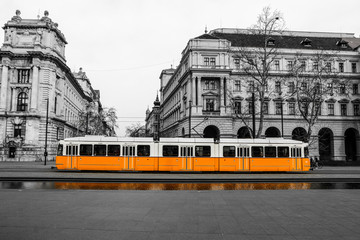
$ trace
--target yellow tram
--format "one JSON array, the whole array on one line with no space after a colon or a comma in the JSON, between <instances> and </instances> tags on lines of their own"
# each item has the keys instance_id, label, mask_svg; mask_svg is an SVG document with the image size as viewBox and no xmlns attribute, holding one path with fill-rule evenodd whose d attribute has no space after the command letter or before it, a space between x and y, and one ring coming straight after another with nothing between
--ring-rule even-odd
<instances>
[{"instance_id":1,"label":"yellow tram","mask_svg":"<svg viewBox=\"0 0 360 240\"><path fill-rule=\"evenodd\" d=\"M56 167L60 170L90 170L113 171L184 171L239 172L282 171L310 171L310 160L306 153L308 144L300 141L278 138L254 139L221 139L215 142L213 139L199 138L161 138L160 141L154 142L152 138L128 138L97 136L87 136L83 137L68 138L59 142L58 149L58 153L56 159Z\"/></svg>"}]
</instances>

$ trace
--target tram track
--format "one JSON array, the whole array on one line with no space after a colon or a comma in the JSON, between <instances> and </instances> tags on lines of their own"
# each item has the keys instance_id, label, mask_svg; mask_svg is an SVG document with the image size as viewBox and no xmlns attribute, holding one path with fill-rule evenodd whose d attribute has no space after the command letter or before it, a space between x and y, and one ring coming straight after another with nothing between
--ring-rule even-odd
<instances>
[{"instance_id":1,"label":"tram track","mask_svg":"<svg viewBox=\"0 0 360 240\"><path fill-rule=\"evenodd\" d=\"M236 178L208 178L204 179L188 178L125 178L83 178L61 177L0 177L0 182L68 182L91 183L360 183L360 178L253 178L249 179L243 178L242 179Z\"/></svg>"}]
</instances>

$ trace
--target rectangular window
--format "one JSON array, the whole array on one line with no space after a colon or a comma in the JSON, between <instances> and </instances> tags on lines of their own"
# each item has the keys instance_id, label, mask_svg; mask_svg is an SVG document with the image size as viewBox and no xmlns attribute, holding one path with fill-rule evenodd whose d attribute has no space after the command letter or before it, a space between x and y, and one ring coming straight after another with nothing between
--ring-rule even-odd
<instances>
[{"instance_id":1,"label":"rectangular window","mask_svg":"<svg viewBox=\"0 0 360 240\"><path fill-rule=\"evenodd\" d=\"M179 153L179 148L178 146L164 145L163 148L163 156L176 157L178 157Z\"/></svg>"},{"instance_id":2,"label":"rectangular window","mask_svg":"<svg viewBox=\"0 0 360 240\"><path fill-rule=\"evenodd\" d=\"M63 156L63 145L61 144L59 144L57 150L57 156Z\"/></svg>"},{"instance_id":3,"label":"rectangular window","mask_svg":"<svg viewBox=\"0 0 360 240\"><path fill-rule=\"evenodd\" d=\"M293 66L293 61L287 61L287 70L292 70Z\"/></svg>"},{"instance_id":4,"label":"rectangular window","mask_svg":"<svg viewBox=\"0 0 360 240\"><path fill-rule=\"evenodd\" d=\"M211 66L215 66L216 64L216 59L214 58L210 58L210 64Z\"/></svg>"},{"instance_id":5,"label":"rectangular window","mask_svg":"<svg viewBox=\"0 0 360 240\"><path fill-rule=\"evenodd\" d=\"M282 102L276 102L275 105L275 114L277 115L281 115L282 109Z\"/></svg>"},{"instance_id":6,"label":"rectangular window","mask_svg":"<svg viewBox=\"0 0 360 240\"><path fill-rule=\"evenodd\" d=\"M278 71L280 70L280 61L279 60L275 60L275 70Z\"/></svg>"},{"instance_id":7,"label":"rectangular window","mask_svg":"<svg viewBox=\"0 0 360 240\"><path fill-rule=\"evenodd\" d=\"M252 102L253 101L249 101L248 104L248 110L249 114L252 114L253 113Z\"/></svg>"},{"instance_id":8,"label":"rectangular window","mask_svg":"<svg viewBox=\"0 0 360 240\"><path fill-rule=\"evenodd\" d=\"M18 83L29 83L30 71L29 69L18 69Z\"/></svg>"},{"instance_id":9,"label":"rectangular window","mask_svg":"<svg viewBox=\"0 0 360 240\"><path fill-rule=\"evenodd\" d=\"M271 157L275 158L276 156L276 147L265 147L265 157Z\"/></svg>"},{"instance_id":10,"label":"rectangular window","mask_svg":"<svg viewBox=\"0 0 360 240\"><path fill-rule=\"evenodd\" d=\"M345 84L344 83L340 83L339 88L339 93L341 94L345 94L346 93Z\"/></svg>"},{"instance_id":11,"label":"rectangular window","mask_svg":"<svg viewBox=\"0 0 360 240\"><path fill-rule=\"evenodd\" d=\"M301 66L300 65L301 70L305 71L306 69L306 61L305 60L301 60L300 62Z\"/></svg>"},{"instance_id":12,"label":"rectangular window","mask_svg":"<svg viewBox=\"0 0 360 240\"><path fill-rule=\"evenodd\" d=\"M320 94L321 92L321 87L322 87L321 83L316 83L314 89L314 93L316 94Z\"/></svg>"},{"instance_id":13,"label":"rectangular window","mask_svg":"<svg viewBox=\"0 0 360 240\"><path fill-rule=\"evenodd\" d=\"M354 104L353 106L354 110L353 108L354 112L354 116L360 116L360 104Z\"/></svg>"},{"instance_id":14,"label":"rectangular window","mask_svg":"<svg viewBox=\"0 0 360 240\"><path fill-rule=\"evenodd\" d=\"M341 62L339 64L339 72L344 72L344 64L345 63Z\"/></svg>"},{"instance_id":15,"label":"rectangular window","mask_svg":"<svg viewBox=\"0 0 360 240\"><path fill-rule=\"evenodd\" d=\"M317 71L318 69L318 63L319 62L315 61L313 63L313 70Z\"/></svg>"},{"instance_id":16,"label":"rectangular window","mask_svg":"<svg viewBox=\"0 0 360 240\"><path fill-rule=\"evenodd\" d=\"M206 111L215 111L215 99L208 99L204 100L206 101L206 107L205 105Z\"/></svg>"},{"instance_id":17,"label":"rectangular window","mask_svg":"<svg viewBox=\"0 0 360 240\"><path fill-rule=\"evenodd\" d=\"M94 145L94 156L106 156L106 145Z\"/></svg>"},{"instance_id":18,"label":"rectangular window","mask_svg":"<svg viewBox=\"0 0 360 240\"><path fill-rule=\"evenodd\" d=\"M204 65L208 66L210 62L210 61L209 57L205 57L204 60Z\"/></svg>"},{"instance_id":19,"label":"rectangular window","mask_svg":"<svg viewBox=\"0 0 360 240\"><path fill-rule=\"evenodd\" d=\"M353 84L352 91L353 89L353 94L358 94L359 93L358 88L358 84Z\"/></svg>"},{"instance_id":20,"label":"rectangular window","mask_svg":"<svg viewBox=\"0 0 360 240\"><path fill-rule=\"evenodd\" d=\"M289 93L294 93L295 91L295 83L293 82L289 82L288 89L289 89Z\"/></svg>"},{"instance_id":21,"label":"rectangular window","mask_svg":"<svg viewBox=\"0 0 360 240\"><path fill-rule=\"evenodd\" d=\"M341 116L347 116L347 104L341 104Z\"/></svg>"},{"instance_id":22,"label":"rectangular window","mask_svg":"<svg viewBox=\"0 0 360 240\"><path fill-rule=\"evenodd\" d=\"M328 115L334 115L334 104L333 103L329 103L328 106Z\"/></svg>"},{"instance_id":23,"label":"rectangular window","mask_svg":"<svg viewBox=\"0 0 360 240\"><path fill-rule=\"evenodd\" d=\"M317 112L320 117L322 113L321 109L322 107L322 106L321 102L317 102L319 101L316 102L314 108L315 106L315 112Z\"/></svg>"},{"instance_id":24,"label":"rectangular window","mask_svg":"<svg viewBox=\"0 0 360 240\"><path fill-rule=\"evenodd\" d=\"M357 68L356 63L351 63L352 71L352 73L356 73L357 72Z\"/></svg>"},{"instance_id":25,"label":"rectangular window","mask_svg":"<svg viewBox=\"0 0 360 240\"><path fill-rule=\"evenodd\" d=\"M21 137L21 131L22 127L21 124L15 124L14 127L14 137L16 138L17 137Z\"/></svg>"},{"instance_id":26,"label":"rectangular window","mask_svg":"<svg viewBox=\"0 0 360 240\"><path fill-rule=\"evenodd\" d=\"M235 146L224 146L223 149L223 157L235 157Z\"/></svg>"},{"instance_id":27,"label":"rectangular window","mask_svg":"<svg viewBox=\"0 0 360 240\"><path fill-rule=\"evenodd\" d=\"M331 67L332 69L331 62L326 62L325 68L327 72L331 72L332 71Z\"/></svg>"},{"instance_id":28,"label":"rectangular window","mask_svg":"<svg viewBox=\"0 0 360 240\"><path fill-rule=\"evenodd\" d=\"M137 156L150 156L150 145L138 145L137 148Z\"/></svg>"},{"instance_id":29,"label":"rectangular window","mask_svg":"<svg viewBox=\"0 0 360 240\"><path fill-rule=\"evenodd\" d=\"M235 103L235 108L234 111L235 109L235 114L241 114L241 103L242 102L238 101L236 102Z\"/></svg>"},{"instance_id":30,"label":"rectangular window","mask_svg":"<svg viewBox=\"0 0 360 240\"><path fill-rule=\"evenodd\" d=\"M289 147L278 147L278 155L279 159L281 157L289 157Z\"/></svg>"},{"instance_id":31,"label":"rectangular window","mask_svg":"<svg viewBox=\"0 0 360 240\"><path fill-rule=\"evenodd\" d=\"M263 105L263 114L268 114L269 105L268 102L264 102Z\"/></svg>"},{"instance_id":32,"label":"rectangular window","mask_svg":"<svg viewBox=\"0 0 360 240\"><path fill-rule=\"evenodd\" d=\"M81 144L80 147L80 155L85 156L92 156L92 145L88 144Z\"/></svg>"},{"instance_id":33,"label":"rectangular window","mask_svg":"<svg viewBox=\"0 0 360 240\"><path fill-rule=\"evenodd\" d=\"M250 92L253 92L255 89L254 81L249 81L248 84L248 88Z\"/></svg>"},{"instance_id":34,"label":"rectangular window","mask_svg":"<svg viewBox=\"0 0 360 240\"><path fill-rule=\"evenodd\" d=\"M241 90L241 81L239 80L235 80L235 85L234 83L235 87L234 85L234 91L240 92Z\"/></svg>"},{"instance_id":35,"label":"rectangular window","mask_svg":"<svg viewBox=\"0 0 360 240\"><path fill-rule=\"evenodd\" d=\"M210 157L211 155L211 147L209 146L196 146L195 149L195 156L198 157Z\"/></svg>"},{"instance_id":36,"label":"rectangular window","mask_svg":"<svg viewBox=\"0 0 360 240\"><path fill-rule=\"evenodd\" d=\"M295 103L294 102L290 102L289 105L289 115L295 115Z\"/></svg>"},{"instance_id":37,"label":"rectangular window","mask_svg":"<svg viewBox=\"0 0 360 240\"><path fill-rule=\"evenodd\" d=\"M108 156L120 156L120 145L108 145Z\"/></svg>"},{"instance_id":38,"label":"rectangular window","mask_svg":"<svg viewBox=\"0 0 360 240\"><path fill-rule=\"evenodd\" d=\"M252 157L263 157L263 147L259 146L253 146L252 148L251 146L252 153Z\"/></svg>"},{"instance_id":39,"label":"rectangular window","mask_svg":"<svg viewBox=\"0 0 360 240\"><path fill-rule=\"evenodd\" d=\"M276 81L275 84L275 92L277 93L281 93L281 82L280 81Z\"/></svg>"}]
</instances>

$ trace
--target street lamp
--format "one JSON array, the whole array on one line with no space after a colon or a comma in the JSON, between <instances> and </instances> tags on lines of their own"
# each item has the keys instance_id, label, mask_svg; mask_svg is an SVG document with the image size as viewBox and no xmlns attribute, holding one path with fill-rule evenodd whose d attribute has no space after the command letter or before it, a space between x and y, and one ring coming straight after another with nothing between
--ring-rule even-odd
<instances>
[{"instance_id":1,"label":"street lamp","mask_svg":"<svg viewBox=\"0 0 360 240\"><path fill-rule=\"evenodd\" d=\"M283 100L281 94L282 96L282 92L280 92L279 95L280 95L281 109L280 108L281 112L281 137L283 138L284 129L283 126Z\"/></svg>"},{"instance_id":2,"label":"street lamp","mask_svg":"<svg viewBox=\"0 0 360 240\"><path fill-rule=\"evenodd\" d=\"M45 140L44 155L44 165L46 165L48 153L47 150L47 144L48 128L48 119L49 103L49 99L47 99L47 103L46 118L46 123L45 136Z\"/></svg>"},{"instance_id":3,"label":"street lamp","mask_svg":"<svg viewBox=\"0 0 360 240\"><path fill-rule=\"evenodd\" d=\"M190 98L189 103L189 138L191 138L191 111L192 105L192 101Z\"/></svg>"}]
</instances>

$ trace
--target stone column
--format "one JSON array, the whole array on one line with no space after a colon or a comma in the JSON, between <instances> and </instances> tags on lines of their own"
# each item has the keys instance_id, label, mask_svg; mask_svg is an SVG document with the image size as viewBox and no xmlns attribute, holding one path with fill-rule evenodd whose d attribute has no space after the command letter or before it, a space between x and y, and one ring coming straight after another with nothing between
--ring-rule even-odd
<instances>
[{"instance_id":1,"label":"stone column","mask_svg":"<svg viewBox=\"0 0 360 240\"><path fill-rule=\"evenodd\" d=\"M191 98L193 106L197 105L196 104L196 77L192 77L192 90L191 94L192 96Z\"/></svg>"},{"instance_id":2,"label":"stone column","mask_svg":"<svg viewBox=\"0 0 360 240\"><path fill-rule=\"evenodd\" d=\"M224 100L223 95L224 83L223 79L221 76L219 79L219 102L218 104L221 116L224 112L223 106Z\"/></svg>"},{"instance_id":3,"label":"stone column","mask_svg":"<svg viewBox=\"0 0 360 240\"><path fill-rule=\"evenodd\" d=\"M39 70L38 66L34 65L33 68L32 85L31 98L31 102L30 109L31 111L35 111L36 110L38 106L38 99L39 81Z\"/></svg>"},{"instance_id":4,"label":"stone column","mask_svg":"<svg viewBox=\"0 0 360 240\"><path fill-rule=\"evenodd\" d=\"M3 64L2 68L1 89L0 92L0 111L5 111L6 109L7 98L8 86L8 66L4 65Z\"/></svg>"},{"instance_id":5,"label":"stone column","mask_svg":"<svg viewBox=\"0 0 360 240\"><path fill-rule=\"evenodd\" d=\"M198 87L197 91L198 89L198 94L197 92L198 98L198 105L201 106L202 106L202 90L201 77L198 77L198 81L197 83Z\"/></svg>"}]
</instances>

